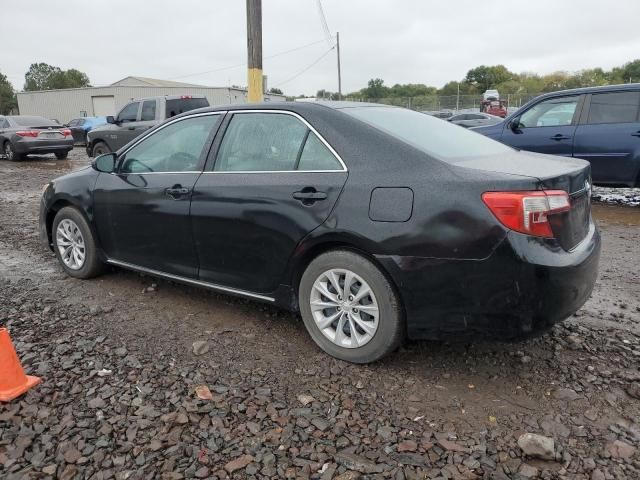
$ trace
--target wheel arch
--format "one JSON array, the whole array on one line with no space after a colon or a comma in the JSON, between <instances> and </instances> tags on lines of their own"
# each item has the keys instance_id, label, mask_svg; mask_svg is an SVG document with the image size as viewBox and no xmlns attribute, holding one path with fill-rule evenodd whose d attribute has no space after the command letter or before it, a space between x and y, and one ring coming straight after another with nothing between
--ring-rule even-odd
<instances>
[{"instance_id":1,"label":"wheel arch","mask_svg":"<svg viewBox=\"0 0 640 480\"><path fill-rule=\"evenodd\" d=\"M398 299L403 319L406 323L406 315L405 311L404 298L395 280L389 271L385 267L376 257L367 246L367 241L364 239L328 237L329 238L319 239L307 244L303 244L297 249L298 253L295 257L290 269L289 280L293 298L294 310L299 312L299 287L302 276L307 267L314 259L323 254L331 251L340 250L346 250L357 254L365 258L375 265L385 277L391 286Z\"/></svg>"},{"instance_id":2,"label":"wheel arch","mask_svg":"<svg viewBox=\"0 0 640 480\"><path fill-rule=\"evenodd\" d=\"M82 206L72 198L62 197L57 199L48 207L45 218L45 224L47 237L50 247L53 243L53 235L52 228L55 217L60 210L66 207L73 207L82 215L91 229L97 244L98 238L93 223Z\"/></svg>"}]
</instances>

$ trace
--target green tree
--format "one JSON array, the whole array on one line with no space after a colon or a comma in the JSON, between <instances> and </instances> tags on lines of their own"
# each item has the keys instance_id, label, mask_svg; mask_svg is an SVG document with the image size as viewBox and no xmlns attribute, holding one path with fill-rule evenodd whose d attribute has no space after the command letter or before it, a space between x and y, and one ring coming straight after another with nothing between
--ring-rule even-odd
<instances>
[{"instance_id":1,"label":"green tree","mask_svg":"<svg viewBox=\"0 0 640 480\"><path fill-rule=\"evenodd\" d=\"M384 86L384 81L379 78L368 80L368 86L360 91L361 96L365 98L373 99L377 99L381 98L388 97L390 92L388 87Z\"/></svg>"},{"instance_id":2,"label":"green tree","mask_svg":"<svg viewBox=\"0 0 640 480\"><path fill-rule=\"evenodd\" d=\"M29 69L25 75L24 91L46 90L57 89L86 87L91 85L88 76L84 73L75 69L63 70L58 67L43 63L35 63L30 65Z\"/></svg>"},{"instance_id":3,"label":"green tree","mask_svg":"<svg viewBox=\"0 0 640 480\"><path fill-rule=\"evenodd\" d=\"M6 76L0 73L0 114L7 115L11 113L17 109L17 102L15 92L12 85L8 80Z\"/></svg>"},{"instance_id":4,"label":"green tree","mask_svg":"<svg viewBox=\"0 0 640 480\"><path fill-rule=\"evenodd\" d=\"M515 76L504 65L489 66L482 65L468 71L465 80L468 83L475 86L480 90L484 91L488 89L494 88L499 84L509 81Z\"/></svg>"},{"instance_id":5,"label":"green tree","mask_svg":"<svg viewBox=\"0 0 640 480\"><path fill-rule=\"evenodd\" d=\"M283 93L281 89L277 88L274 87L269 90L269 93L273 94L282 95Z\"/></svg>"}]
</instances>

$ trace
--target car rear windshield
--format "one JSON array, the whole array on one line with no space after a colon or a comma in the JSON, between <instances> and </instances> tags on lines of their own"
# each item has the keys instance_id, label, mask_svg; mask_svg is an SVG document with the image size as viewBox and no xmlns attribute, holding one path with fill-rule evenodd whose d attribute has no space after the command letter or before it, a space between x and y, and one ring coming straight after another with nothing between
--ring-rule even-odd
<instances>
[{"instance_id":1,"label":"car rear windshield","mask_svg":"<svg viewBox=\"0 0 640 480\"><path fill-rule=\"evenodd\" d=\"M205 98L183 98L179 99L171 99L166 101L166 114L167 118L170 118L181 113L187 112L192 110L209 106L209 101Z\"/></svg>"},{"instance_id":2,"label":"car rear windshield","mask_svg":"<svg viewBox=\"0 0 640 480\"><path fill-rule=\"evenodd\" d=\"M346 113L407 143L437 159L453 163L457 160L474 156L506 154L512 152L511 148L482 135L443 120L418 112L402 108L382 107L357 107L341 109Z\"/></svg>"},{"instance_id":3,"label":"car rear windshield","mask_svg":"<svg viewBox=\"0 0 640 480\"><path fill-rule=\"evenodd\" d=\"M17 125L27 127L32 127L55 126L60 126L55 121L50 120L43 117L33 116L17 116L11 118Z\"/></svg>"}]
</instances>

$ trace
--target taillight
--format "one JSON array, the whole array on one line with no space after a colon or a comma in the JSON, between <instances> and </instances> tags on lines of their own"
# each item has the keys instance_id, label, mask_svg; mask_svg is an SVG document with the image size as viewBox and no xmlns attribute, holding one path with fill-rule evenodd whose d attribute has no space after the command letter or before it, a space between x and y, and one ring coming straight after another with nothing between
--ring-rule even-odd
<instances>
[{"instance_id":1,"label":"taillight","mask_svg":"<svg viewBox=\"0 0 640 480\"><path fill-rule=\"evenodd\" d=\"M38 137L39 131L35 130L26 130L22 131L18 131L14 133L17 135L23 137Z\"/></svg>"},{"instance_id":2,"label":"taillight","mask_svg":"<svg viewBox=\"0 0 640 480\"><path fill-rule=\"evenodd\" d=\"M553 233L548 219L548 215L569 211L570 205L568 194L561 190L550 190L546 191L514 192L485 192L482 196L483 201L502 224L512 230L534 236L553 238Z\"/></svg>"},{"instance_id":3,"label":"taillight","mask_svg":"<svg viewBox=\"0 0 640 480\"><path fill-rule=\"evenodd\" d=\"M70 129L62 129L61 132L65 137L73 135Z\"/></svg>"}]
</instances>

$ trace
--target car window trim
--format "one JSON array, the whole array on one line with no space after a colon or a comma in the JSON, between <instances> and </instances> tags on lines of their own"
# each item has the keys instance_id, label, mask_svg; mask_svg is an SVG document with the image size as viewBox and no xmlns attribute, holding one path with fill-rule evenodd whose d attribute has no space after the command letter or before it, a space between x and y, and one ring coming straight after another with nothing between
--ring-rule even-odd
<instances>
[{"instance_id":1,"label":"car window trim","mask_svg":"<svg viewBox=\"0 0 640 480\"><path fill-rule=\"evenodd\" d=\"M582 117L583 107L585 100L586 94L572 94L567 95L561 95L548 97L541 100L533 104L528 108L524 111L511 118L517 118L519 119L527 112L538 105L544 102L567 98L577 97L578 99L572 120L569 125L562 125L566 127L569 126L577 126ZM559 126L537 126L533 127L522 127L531 129L536 128L556 128Z\"/></svg>"},{"instance_id":2,"label":"car window trim","mask_svg":"<svg viewBox=\"0 0 640 480\"><path fill-rule=\"evenodd\" d=\"M219 122L216 130L210 134L203 148L199 162L201 166L199 170L181 171L155 172L147 172L131 173L119 172L127 153L143 141L172 124L189 119L205 116L209 116L222 115L223 119L227 111L216 111L214 112L205 112L178 118L172 117L173 119L151 131L146 135L144 135L119 155L117 159L118 165L117 170L111 174L118 175L147 175L172 174L203 173L203 169L205 164L202 160L204 151L206 150L208 155L209 148L207 146L210 140L214 140L222 121Z\"/></svg>"},{"instance_id":3,"label":"car window trim","mask_svg":"<svg viewBox=\"0 0 640 480\"><path fill-rule=\"evenodd\" d=\"M269 109L253 109L249 110L238 110L228 111L229 115L225 122L224 131L221 131L220 138L216 140L216 148L209 154L214 156L208 163L202 174L265 174L302 173L343 173L348 172L346 165L340 156L335 150L313 126L303 117L297 113L289 110ZM216 171L214 170L220 145L229 125L234 115L248 113L271 113L289 115L295 117L305 125L309 131L315 134L318 138L329 150L334 157L338 160L343 169L321 170L263 170L233 171Z\"/></svg>"},{"instance_id":4,"label":"car window trim","mask_svg":"<svg viewBox=\"0 0 640 480\"><path fill-rule=\"evenodd\" d=\"M579 125L610 125L634 123L640 122L640 101L638 102L636 116L636 120L629 122L619 122L597 123L589 123L588 119L591 106L591 102L593 95L601 95L615 93L634 93L638 94L639 90L631 89L623 89L619 90L613 89L604 91L585 94L585 98L584 107L579 121Z\"/></svg>"}]
</instances>

